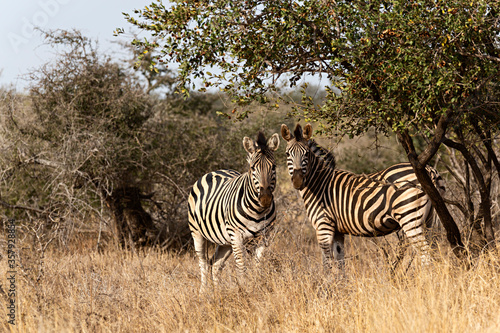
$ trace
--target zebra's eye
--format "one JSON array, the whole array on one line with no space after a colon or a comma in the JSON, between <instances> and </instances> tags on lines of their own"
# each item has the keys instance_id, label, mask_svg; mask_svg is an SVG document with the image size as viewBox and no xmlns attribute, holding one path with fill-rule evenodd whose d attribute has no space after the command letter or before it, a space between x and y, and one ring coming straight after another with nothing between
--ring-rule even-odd
<instances>
[{"instance_id":1,"label":"zebra's eye","mask_svg":"<svg viewBox=\"0 0 500 333\"><path fill-rule=\"evenodd\" d=\"M286 156L289 157L290 156L289 152L286 152Z\"/></svg>"},{"instance_id":2,"label":"zebra's eye","mask_svg":"<svg viewBox=\"0 0 500 333\"><path fill-rule=\"evenodd\" d=\"M276 169L276 165L273 165L272 168L273 171L277 170Z\"/></svg>"}]
</instances>

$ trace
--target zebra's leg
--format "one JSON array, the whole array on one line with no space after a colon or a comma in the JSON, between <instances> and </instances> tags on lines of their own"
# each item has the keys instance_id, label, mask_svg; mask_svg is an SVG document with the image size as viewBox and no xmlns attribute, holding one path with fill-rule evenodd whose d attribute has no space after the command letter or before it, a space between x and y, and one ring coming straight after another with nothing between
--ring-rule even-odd
<instances>
[{"instance_id":1,"label":"zebra's leg","mask_svg":"<svg viewBox=\"0 0 500 333\"><path fill-rule=\"evenodd\" d=\"M193 232L192 235L194 242L195 251L198 257L199 261L199 265L201 273L201 283L200 292L206 291L207 284L207 280L209 275L209 265L207 255L207 248L208 242L201 234L197 232Z\"/></svg>"},{"instance_id":2,"label":"zebra's leg","mask_svg":"<svg viewBox=\"0 0 500 333\"><path fill-rule=\"evenodd\" d=\"M332 248L334 236L334 231L329 228L317 228L316 233L318 243L322 251L322 255L323 267L325 272L331 272L332 266ZM319 225L322 226L321 222Z\"/></svg>"},{"instance_id":3,"label":"zebra's leg","mask_svg":"<svg viewBox=\"0 0 500 333\"><path fill-rule=\"evenodd\" d=\"M260 265L261 261L261 259L269 244L269 236L274 229L274 224L272 221L271 223L265 230L261 231L261 236L257 241L257 245L255 246L254 253L254 257L257 264L258 265Z\"/></svg>"},{"instance_id":4,"label":"zebra's leg","mask_svg":"<svg viewBox=\"0 0 500 333\"><path fill-rule=\"evenodd\" d=\"M430 202L428 202L428 205L420 205L421 209L412 212L401 217L399 222L408 240L409 244L415 248L419 253L423 264L427 264L430 263L430 247L425 235L424 229L426 218L429 213L430 209ZM416 205L419 203L417 201Z\"/></svg>"},{"instance_id":5,"label":"zebra's leg","mask_svg":"<svg viewBox=\"0 0 500 333\"><path fill-rule=\"evenodd\" d=\"M245 259L246 249L244 244L242 235L238 233L235 233L231 238L231 242L232 250L235 260L238 272L238 274L240 278L244 276L245 268Z\"/></svg>"},{"instance_id":6,"label":"zebra's leg","mask_svg":"<svg viewBox=\"0 0 500 333\"><path fill-rule=\"evenodd\" d=\"M338 233L340 232L336 232L334 233L333 242L333 250L334 258L338 268L341 272L344 272L345 268L345 263L344 259L345 257L344 238L344 234Z\"/></svg>"},{"instance_id":7,"label":"zebra's leg","mask_svg":"<svg viewBox=\"0 0 500 333\"><path fill-rule=\"evenodd\" d=\"M265 242L261 241L256 247L254 253L254 257L258 265L259 264L260 264L262 258L266 248L267 248Z\"/></svg>"},{"instance_id":8,"label":"zebra's leg","mask_svg":"<svg viewBox=\"0 0 500 333\"><path fill-rule=\"evenodd\" d=\"M229 245L218 245L214 254L212 261L213 261L212 272L214 282L217 286L219 280L218 277L224 266L225 262L232 252L232 247Z\"/></svg>"}]
</instances>

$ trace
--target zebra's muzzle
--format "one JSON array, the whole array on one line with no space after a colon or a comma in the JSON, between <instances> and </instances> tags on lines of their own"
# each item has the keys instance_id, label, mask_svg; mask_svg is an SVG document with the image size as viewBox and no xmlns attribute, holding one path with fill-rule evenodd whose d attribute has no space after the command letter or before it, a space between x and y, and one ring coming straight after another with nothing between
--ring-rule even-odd
<instances>
[{"instance_id":1,"label":"zebra's muzzle","mask_svg":"<svg viewBox=\"0 0 500 333\"><path fill-rule=\"evenodd\" d=\"M302 190L304 187L304 177L301 169L294 169L291 179L293 185L296 190Z\"/></svg>"},{"instance_id":2,"label":"zebra's muzzle","mask_svg":"<svg viewBox=\"0 0 500 333\"><path fill-rule=\"evenodd\" d=\"M267 188L261 188L260 191L258 198L260 203L263 206L261 207L267 208L272 205L273 200L273 196L272 192L269 187Z\"/></svg>"}]
</instances>

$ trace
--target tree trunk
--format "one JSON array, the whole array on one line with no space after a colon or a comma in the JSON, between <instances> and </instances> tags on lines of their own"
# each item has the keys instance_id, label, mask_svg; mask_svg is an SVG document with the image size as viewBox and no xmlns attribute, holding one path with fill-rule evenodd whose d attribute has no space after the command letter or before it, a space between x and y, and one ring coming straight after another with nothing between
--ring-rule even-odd
<instances>
[{"instance_id":1,"label":"tree trunk","mask_svg":"<svg viewBox=\"0 0 500 333\"><path fill-rule=\"evenodd\" d=\"M461 235L459 229L447 208L443 199L433 183L425 168L426 164L434 155L439 147L441 140L445 135L447 119L443 119L444 115L438 125L435 136L424 152L419 156L416 152L411 136L407 131L399 132L397 134L400 141L404 147L408 157L409 161L412 165L418 180L423 189L430 199L433 206L436 211L447 234L447 238L455 255L462 259L466 257L465 249L461 239Z\"/></svg>"},{"instance_id":2,"label":"tree trunk","mask_svg":"<svg viewBox=\"0 0 500 333\"><path fill-rule=\"evenodd\" d=\"M469 224L476 233L478 237L478 245L482 250L487 244L486 237L482 228L481 229L481 224L479 218L481 214L480 212L477 217L475 217L473 200L470 189L471 189L470 178L470 169L469 162L465 161L466 182L465 187L466 185L465 192L467 208L468 215L467 216L467 220Z\"/></svg>"},{"instance_id":3,"label":"tree trunk","mask_svg":"<svg viewBox=\"0 0 500 333\"><path fill-rule=\"evenodd\" d=\"M488 247L495 247L495 238L492 223L491 204L490 189L491 177L485 178L482 173L476 160L463 144L447 139L443 141L447 146L460 151L462 155L470 166L475 179L478 186L481 199L479 210L479 213L475 221L482 219L484 223L484 233ZM477 224L472 226L477 228Z\"/></svg>"},{"instance_id":4,"label":"tree trunk","mask_svg":"<svg viewBox=\"0 0 500 333\"><path fill-rule=\"evenodd\" d=\"M106 201L114 216L116 233L120 245L124 247L145 246L153 244L158 235L158 231L153 222L150 214L145 211L142 206L141 199L145 199L149 196L142 195L140 191L137 187L121 187L112 192L111 196L106 197Z\"/></svg>"}]
</instances>

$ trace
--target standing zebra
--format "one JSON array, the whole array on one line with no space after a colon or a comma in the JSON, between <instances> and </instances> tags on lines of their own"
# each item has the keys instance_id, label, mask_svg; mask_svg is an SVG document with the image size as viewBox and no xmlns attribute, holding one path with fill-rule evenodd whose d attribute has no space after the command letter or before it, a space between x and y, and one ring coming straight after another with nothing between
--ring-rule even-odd
<instances>
[{"instance_id":1,"label":"standing zebra","mask_svg":"<svg viewBox=\"0 0 500 333\"><path fill-rule=\"evenodd\" d=\"M335 169L335 160L333 155L310 138L312 133L312 126L308 123L302 132L302 126L297 125L292 136L287 126L283 124L281 128L281 135L287 142L286 152L288 169L294 188L299 190L304 201L308 216L316 232L317 239L322 252L324 270L331 269L332 253L337 264L343 269L344 249L344 234L372 237L387 235L401 228L411 244L420 251L423 262L429 261L429 246L424 234L424 223L432 217L433 211L430 200L420 187L411 165L407 163L396 164L382 171L366 175L359 175ZM427 167L428 172L440 191L444 191L443 181L435 169Z\"/></svg>"},{"instance_id":2,"label":"standing zebra","mask_svg":"<svg viewBox=\"0 0 500 333\"><path fill-rule=\"evenodd\" d=\"M276 184L276 165L274 154L279 145L279 134L274 134L267 141L263 133L259 132L256 142L246 136L243 140L243 145L248 154L247 159L249 166L249 171L242 174L233 170L222 170L209 173L200 178L194 185L190 193L188 202L189 206L188 218L191 232L201 271L201 290L205 290L207 283L207 277L213 267L213 280L217 283L217 275L222 270L224 263L233 252L240 277L245 270L244 259L247 245L256 245L255 255L259 260L266 243L261 239L270 231L273 226L276 216L273 194ZM207 251L207 241L217 244L214 256L208 262Z\"/></svg>"}]
</instances>

